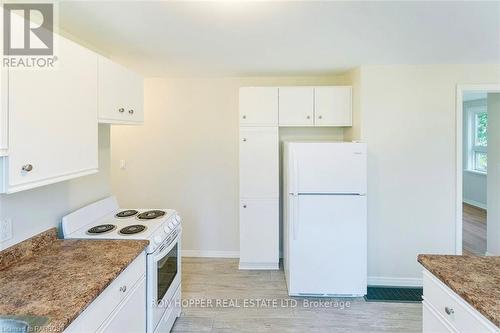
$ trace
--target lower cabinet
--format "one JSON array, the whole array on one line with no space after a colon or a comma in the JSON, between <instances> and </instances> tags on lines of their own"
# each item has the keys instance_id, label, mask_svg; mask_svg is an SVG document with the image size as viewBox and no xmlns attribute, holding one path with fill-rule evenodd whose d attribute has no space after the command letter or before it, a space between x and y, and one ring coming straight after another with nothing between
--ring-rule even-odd
<instances>
[{"instance_id":1,"label":"lower cabinet","mask_svg":"<svg viewBox=\"0 0 500 333\"><path fill-rule=\"evenodd\" d=\"M240 206L240 260L239 269L279 269L279 198L274 199L241 199Z\"/></svg>"},{"instance_id":2,"label":"lower cabinet","mask_svg":"<svg viewBox=\"0 0 500 333\"><path fill-rule=\"evenodd\" d=\"M499 332L498 328L486 318L428 271L424 269L423 278L423 284L424 288L423 299L423 332L427 333L442 332Z\"/></svg>"},{"instance_id":3,"label":"lower cabinet","mask_svg":"<svg viewBox=\"0 0 500 333\"><path fill-rule=\"evenodd\" d=\"M146 280L144 276L137 284L130 294L118 307L102 326L97 330L100 332L119 333L126 332L134 333L145 331L146 317L146 312L144 311L146 307Z\"/></svg>"},{"instance_id":4,"label":"lower cabinet","mask_svg":"<svg viewBox=\"0 0 500 333\"><path fill-rule=\"evenodd\" d=\"M143 252L83 311L70 325L64 332L69 333L94 332L118 333L125 332L146 332L146 280L145 276L146 266L146 254Z\"/></svg>"}]
</instances>

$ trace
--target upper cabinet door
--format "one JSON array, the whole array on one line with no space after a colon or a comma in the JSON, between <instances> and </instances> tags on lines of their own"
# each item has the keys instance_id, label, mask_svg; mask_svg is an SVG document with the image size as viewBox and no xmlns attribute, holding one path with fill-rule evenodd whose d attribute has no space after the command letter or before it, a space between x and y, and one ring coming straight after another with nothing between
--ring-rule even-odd
<instances>
[{"instance_id":1,"label":"upper cabinet door","mask_svg":"<svg viewBox=\"0 0 500 333\"><path fill-rule=\"evenodd\" d=\"M278 87L242 87L239 92L239 112L240 126L278 126Z\"/></svg>"},{"instance_id":2,"label":"upper cabinet door","mask_svg":"<svg viewBox=\"0 0 500 333\"><path fill-rule=\"evenodd\" d=\"M119 65L104 57L99 57L99 123L124 124L138 124L142 123L144 119L143 92L143 78L137 74L120 65Z\"/></svg>"},{"instance_id":3,"label":"upper cabinet door","mask_svg":"<svg viewBox=\"0 0 500 333\"><path fill-rule=\"evenodd\" d=\"M314 87L284 87L279 89L279 126L313 126L314 122L314 113L313 109L314 105Z\"/></svg>"},{"instance_id":4,"label":"upper cabinet door","mask_svg":"<svg viewBox=\"0 0 500 333\"><path fill-rule=\"evenodd\" d=\"M61 181L97 172L98 166L97 82L97 54L90 51L62 37L58 37L60 42L57 51L58 60L55 69L33 70L9 70L9 155L3 159L4 172L3 191L10 193Z\"/></svg>"},{"instance_id":5,"label":"upper cabinet door","mask_svg":"<svg viewBox=\"0 0 500 333\"><path fill-rule=\"evenodd\" d=\"M352 88L349 86L331 86L329 87L315 87L314 101L315 109L315 126L352 126Z\"/></svg>"}]
</instances>

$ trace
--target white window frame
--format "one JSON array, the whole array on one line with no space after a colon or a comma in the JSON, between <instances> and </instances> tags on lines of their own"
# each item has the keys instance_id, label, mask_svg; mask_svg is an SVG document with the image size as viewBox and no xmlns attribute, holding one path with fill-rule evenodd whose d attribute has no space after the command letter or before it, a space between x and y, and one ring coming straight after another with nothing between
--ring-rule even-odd
<instances>
[{"instance_id":1,"label":"white window frame","mask_svg":"<svg viewBox=\"0 0 500 333\"><path fill-rule=\"evenodd\" d=\"M477 128L476 123L477 116L478 114L487 112L487 100L479 100L477 101L471 101L471 103L464 102L464 107L466 111L467 131L467 158L466 171L487 175L487 170L481 170L476 168L475 153L487 153L487 146L480 146L476 145L476 132Z\"/></svg>"}]
</instances>

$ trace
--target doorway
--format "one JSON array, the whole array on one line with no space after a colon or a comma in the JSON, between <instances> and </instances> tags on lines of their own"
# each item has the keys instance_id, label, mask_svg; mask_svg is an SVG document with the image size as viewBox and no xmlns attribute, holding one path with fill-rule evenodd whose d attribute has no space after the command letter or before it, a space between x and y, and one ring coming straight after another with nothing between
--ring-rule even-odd
<instances>
[{"instance_id":1,"label":"doorway","mask_svg":"<svg viewBox=\"0 0 500 333\"><path fill-rule=\"evenodd\" d=\"M498 255L500 248L500 212L497 208L500 202L500 157L498 152L500 148L500 135L495 134L500 131L500 86L492 85L484 86L459 86L457 90L457 236L456 254L473 255Z\"/></svg>"}]
</instances>

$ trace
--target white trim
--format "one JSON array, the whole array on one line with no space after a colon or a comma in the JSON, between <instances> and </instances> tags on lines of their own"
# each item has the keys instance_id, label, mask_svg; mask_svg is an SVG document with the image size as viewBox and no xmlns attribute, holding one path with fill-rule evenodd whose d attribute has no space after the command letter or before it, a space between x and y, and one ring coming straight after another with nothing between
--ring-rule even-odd
<instances>
[{"instance_id":1,"label":"white trim","mask_svg":"<svg viewBox=\"0 0 500 333\"><path fill-rule=\"evenodd\" d=\"M390 277L386 277L368 276L368 286L384 286L407 287L423 287L423 278L404 278Z\"/></svg>"},{"instance_id":2,"label":"white trim","mask_svg":"<svg viewBox=\"0 0 500 333\"><path fill-rule=\"evenodd\" d=\"M456 195L455 232L455 254L460 255L462 254L462 239L463 207L462 209L463 201L463 169L464 171L463 162L463 91L470 91L499 92L500 92L500 84L476 84L468 85L470 84L463 85L459 84L456 88Z\"/></svg>"},{"instance_id":3,"label":"white trim","mask_svg":"<svg viewBox=\"0 0 500 333\"><path fill-rule=\"evenodd\" d=\"M224 251L202 250L181 250L182 257L193 257L214 258L239 258L239 251Z\"/></svg>"},{"instance_id":4,"label":"white trim","mask_svg":"<svg viewBox=\"0 0 500 333\"><path fill-rule=\"evenodd\" d=\"M244 263L240 262L239 265L239 269L242 270L279 270L279 263Z\"/></svg>"},{"instance_id":5,"label":"white trim","mask_svg":"<svg viewBox=\"0 0 500 333\"><path fill-rule=\"evenodd\" d=\"M463 198L463 202L469 205L477 207L482 209L487 210L487 205L483 203L478 202L473 200Z\"/></svg>"},{"instance_id":6,"label":"white trim","mask_svg":"<svg viewBox=\"0 0 500 333\"><path fill-rule=\"evenodd\" d=\"M465 172L478 175L487 177L487 173L485 172L474 170L465 169L464 172Z\"/></svg>"}]
</instances>

